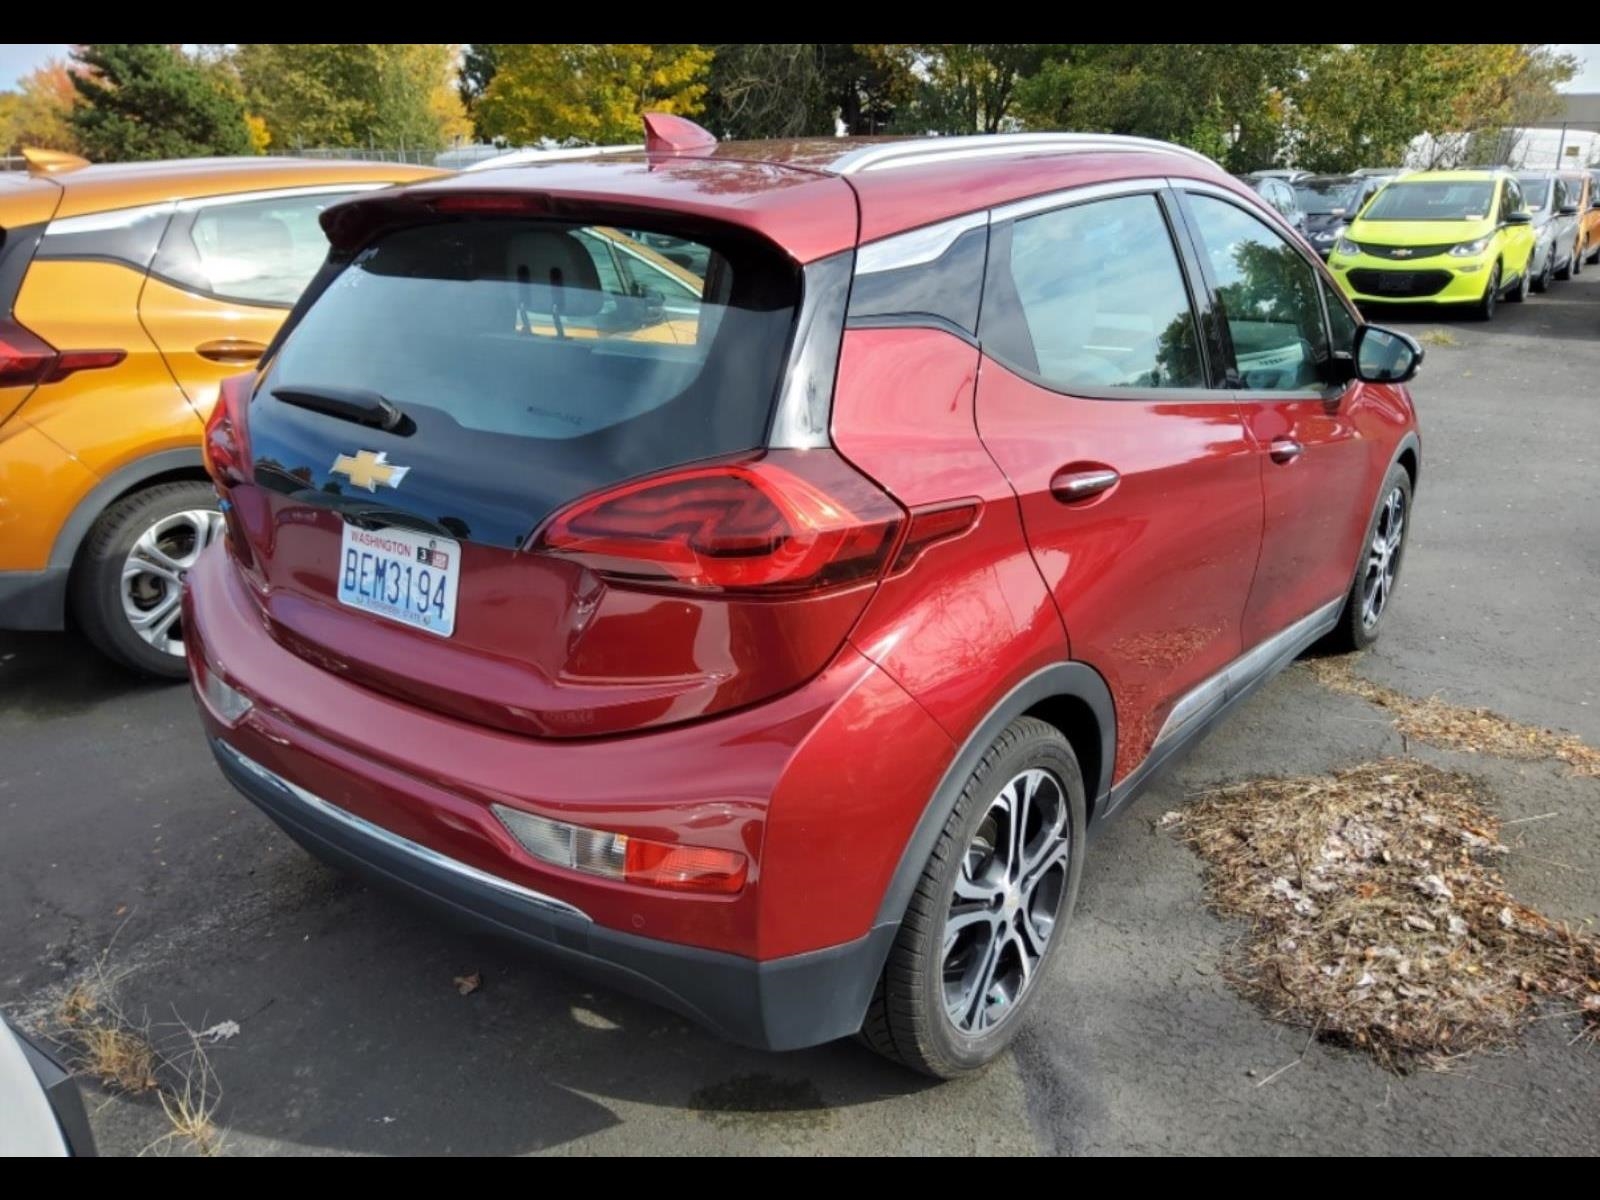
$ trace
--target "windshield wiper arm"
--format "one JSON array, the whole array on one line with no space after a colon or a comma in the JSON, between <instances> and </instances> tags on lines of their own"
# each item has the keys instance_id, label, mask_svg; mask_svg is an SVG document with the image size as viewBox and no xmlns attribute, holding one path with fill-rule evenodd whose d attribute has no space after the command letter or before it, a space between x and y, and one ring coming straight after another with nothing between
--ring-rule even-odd
<instances>
[{"instance_id":1,"label":"windshield wiper arm","mask_svg":"<svg viewBox=\"0 0 1600 1200\"><path fill-rule=\"evenodd\" d=\"M377 392L363 389L311 386L284 386L273 389L272 396L281 402L356 423L394 432L406 422L406 416L396 405Z\"/></svg>"}]
</instances>

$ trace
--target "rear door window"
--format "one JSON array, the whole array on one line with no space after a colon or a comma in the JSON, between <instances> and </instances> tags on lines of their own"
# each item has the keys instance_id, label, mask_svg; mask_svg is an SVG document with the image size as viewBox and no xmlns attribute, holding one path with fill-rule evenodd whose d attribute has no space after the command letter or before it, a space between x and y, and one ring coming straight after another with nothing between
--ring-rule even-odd
<instances>
[{"instance_id":1,"label":"rear door window","mask_svg":"<svg viewBox=\"0 0 1600 1200\"><path fill-rule=\"evenodd\" d=\"M1155 195L1140 194L1083 203L1016 220L1000 232L991 248L993 285L985 293L981 335L986 350L1000 360L1060 392L1205 387L1204 371L1190 301L1174 243Z\"/></svg>"},{"instance_id":2,"label":"rear door window","mask_svg":"<svg viewBox=\"0 0 1600 1200\"><path fill-rule=\"evenodd\" d=\"M292 306L325 259L328 243L319 222L322 210L354 194L321 190L244 200L217 200L182 206L166 234L152 268L153 273L184 288L220 299L286 308Z\"/></svg>"}]
</instances>

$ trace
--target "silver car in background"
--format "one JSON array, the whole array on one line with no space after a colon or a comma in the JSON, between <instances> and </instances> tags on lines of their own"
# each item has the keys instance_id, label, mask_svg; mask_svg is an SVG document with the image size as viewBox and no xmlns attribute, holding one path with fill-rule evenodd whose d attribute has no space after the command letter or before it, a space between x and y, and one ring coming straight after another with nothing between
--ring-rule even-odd
<instances>
[{"instance_id":1,"label":"silver car in background","mask_svg":"<svg viewBox=\"0 0 1600 1200\"><path fill-rule=\"evenodd\" d=\"M1544 293L1555 279L1566 280L1581 270L1581 217L1579 206L1582 194L1582 181L1572 174L1552 171L1534 171L1517 174L1526 208L1531 214L1536 243L1529 269L1532 291Z\"/></svg>"}]
</instances>

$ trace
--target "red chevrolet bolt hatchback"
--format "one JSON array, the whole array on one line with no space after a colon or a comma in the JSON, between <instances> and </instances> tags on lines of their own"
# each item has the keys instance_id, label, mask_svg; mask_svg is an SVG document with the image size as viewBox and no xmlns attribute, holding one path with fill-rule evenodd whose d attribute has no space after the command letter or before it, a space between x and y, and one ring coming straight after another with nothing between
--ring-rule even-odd
<instances>
[{"instance_id":1,"label":"red chevrolet bolt hatchback","mask_svg":"<svg viewBox=\"0 0 1600 1200\"><path fill-rule=\"evenodd\" d=\"M643 152L474 173L360 198L327 210L330 258L254 375L231 383L209 427L206 458L224 502L227 534L191 572L183 622L202 717L225 776L312 852L399 885L747 1043L782 1050L853 1035L920 1071L950 1077L983 1065L1013 1037L1064 937L1090 827L1120 810L1161 765L1316 639L1365 646L1378 634L1400 567L1421 448L1405 383L1422 358L1411 339L1360 322L1311 250L1271 211L1204 157L1170 145L1094 134L719 145L685 121L655 117Z\"/></svg>"}]
</instances>

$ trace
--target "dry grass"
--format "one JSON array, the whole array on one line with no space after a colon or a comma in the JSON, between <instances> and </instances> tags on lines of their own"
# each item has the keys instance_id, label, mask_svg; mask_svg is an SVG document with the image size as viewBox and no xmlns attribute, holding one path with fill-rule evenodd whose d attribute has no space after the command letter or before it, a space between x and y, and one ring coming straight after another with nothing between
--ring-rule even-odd
<instances>
[{"instance_id":1,"label":"dry grass","mask_svg":"<svg viewBox=\"0 0 1600 1200\"><path fill-rule=\"evenodd\" d=\"M104 955L87 976L71 985L54 1008L54 1039L69 1050L69 1061L75 1073L93 1079L113 1094L154 1093L171 1128L140 1153L182 1151L208 1156L219 1154L224 1138L213 1120L222 1092L200 1036L179 1020L163 1037L154 1036L148 1019L132 1019L117 1000L118 976L108 971Z\"/></svg>"},{"instance_id":2,"label":"dry grass","mask_svg":"<svg viewBox=\"0 0 1600 1200\"><path fill-rule=\"evenodd\" d=\"M1349 658L1308 659L1307 666L1320 683L1337 692L1360 697L1392 713L1395 726L1403 735L1439 747L1518 760L1556 759L1566 764L1574 776L1600 777L1600 752L1574 735L1522 724L1483 708L1454 705L1435 696L1421 700L1357 675Z\"/></svg>"},{"instance_id":3,"label":"dry grass","mask_svg":"<svg viewBox=\"0 0 1600 1200\"><path fill-rule=\"evenodd\" d=\"M1313 1030L1314 1035L1364 1048L1388 1066L1439 1065L1462 1054L1510 1045L1542 1007L1581 1019L1580 1037L1600 1040L1600 939L1551 921L1508 895L1495 866L1505 850L1481 785L1468 776L1413 761L1390 760L1325 776L1248 782L1208 792L1190 807L1163 818L1204 860L1208 900L1219 913L1251 921L1251 929L1225 964L1229 978L1274 1017Z\"/></svg>"},{"instance_id":4,"label":"dry grass","mask_svg":"<svg viewBox=\"0 0 1600 1200\"><path fill-rule=\"evenodd\" d=\"M1442 327L1421 332L1418 339L1423 345L1438 347L1453 347L1459 345L1459 338L1451 331Z\"/></svg>"}]
</instances>

